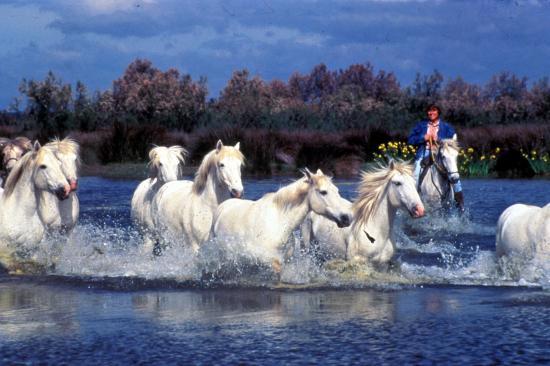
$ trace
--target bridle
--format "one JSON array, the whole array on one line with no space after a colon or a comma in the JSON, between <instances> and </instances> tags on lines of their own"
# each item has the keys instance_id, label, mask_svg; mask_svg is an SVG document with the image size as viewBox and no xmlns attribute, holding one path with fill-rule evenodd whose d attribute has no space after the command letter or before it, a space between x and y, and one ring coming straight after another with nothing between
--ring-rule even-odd
<instances>
[{"instance_id":1,"label":"bridle","mask_svg":"<svg viewBox=\"0 0 550 366\"><path fill-rule=\"evenodd\" d=\"M431 145L430 154L431 162L440 176L445 180L447 184L445 184L446 188L445 192L442 192L434 180L434 174L431 174L431 179L434 186L438 192L440 196L442 201L448 198L451 191L451 184L456 183L449 177L454 174L458 174L458 171L448 171L443 162L441 150L443 148L437 142L430 139L430 147ZM434 151L437 150L437 153Z\"/></svg>"}]
</instances>

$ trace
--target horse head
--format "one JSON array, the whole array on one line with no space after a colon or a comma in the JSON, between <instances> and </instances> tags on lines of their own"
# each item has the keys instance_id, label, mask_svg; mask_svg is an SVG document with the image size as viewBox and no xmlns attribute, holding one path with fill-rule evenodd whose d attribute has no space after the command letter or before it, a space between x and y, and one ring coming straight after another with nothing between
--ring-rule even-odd
<instances>
[{"instance_id":1,"label":"horse head","mask_svg":"<svg viewBox=\"0 0 550 366\"><path fill-rule=\"evenodd\" d=\"M386 190L389 202L392 207L397 209L400 208L407 211L411 216L416 218L424 216L424 206L418 193L416 187L416 183L412 174L412 168L409 166L391 160L387 168L389 172L386 186Z\"/></svg>"},{"instance_id":2,"label":"horse head","mask_svg":"<svg viewBox=\"0 0 550 366\"><path fill-rule=\"evenodd\" d=\"M28 138L24 137L18 137L12 140L3 138L0 142L0 147L2 150L2 155L3 165L6 171L9 172L11 171L17 162L24 154L32 149L32 143Z\"/></svg>"},{"instance_id":3,"label":"horse head","mask_svg":"<svg viewBox=\"0 0 550 366\"><path fill-rule=\"evenodd\" d=\"M442 170L441 174L445 174L450 183L453 184L459 180L460 176L459 176L457 160L460 148L455 136L451 139L445 139L441 141L438 150L438 154L436 160L438 170Z\"/></svg>"},{"instance_id":4,"label":"horse head","mask_svg":"<svg viewBox=\"0 0 550 366\"><path fill-rule=\"evenodd\" d=\"M351 209L351 204L340 196L338 188L333 184L332 179L324 174L319 168L314 175L307 168L303 170L306 180L309 185L308 196L309 205L314 212L336 222L339 227L346 227L350 225L352 216Z\"/></svg>"},{"instance_id":5,"label":"horse head","mask_svg":"<svg viewBox=\"0 0 550 366\"><path fill-rule=\"evenodd\" d=\"M169 147L159 146L155 147L149 152L150 166L150 170L149 175L151 179L156 178L160 182L164 183L177 180L181 176L181 171L180 167L185 163L185 156L187 155L187 151L183 147L176 145Z\"/></svg>"},{"instance_id":6,"label":"horse head","mask_svg":"<svg viewBox=\"0 0 550 366\"><path fill-rule=\"evenodd\" d=\"M231 196L235 198L241 198L244 190L241 179L241 168L244 161L244 157L240 150L240 145L239 141L235 146L224 146L221 140L219 140L216 145L214 157L215 161L214 167L219 183L227 188Z\"/></svg>"},{"instance_id":7,"label":"horse head","mask_svg":"<svg viewBox=\"0 0 550 366\"><path fill-rule=\"evenodd\" d=\"M59 200L63 200L69 197L71 191L71 187L62 169L62 163L50 149L41 146L37 140L33 146L32 157L33 162L32 167L32 179L34 186L40 190L49 191L55 194Z\"/></svg>"},{"instance_id":8,"label":"horse head","mask_svg":"<svg viewBox=\"0 0 550 366\"><path fill-rule=\"evenodd\" d=\"M79 151L79 146L77 142L69 138L62 139L64 140L55 139L46 144L44 147L50 150L61 163L61 169L66 178L67 182L68 182L72 191L76 191L78 187L78 169L80 164Z\"/></svg>"}]
</instances>

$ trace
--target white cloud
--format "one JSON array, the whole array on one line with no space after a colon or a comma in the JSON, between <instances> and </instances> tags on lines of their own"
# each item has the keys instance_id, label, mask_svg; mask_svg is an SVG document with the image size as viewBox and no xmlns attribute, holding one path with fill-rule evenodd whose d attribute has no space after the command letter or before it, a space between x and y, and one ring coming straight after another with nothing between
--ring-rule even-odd
<instances>
[{"instance_id":1,"label":"white cloud","mask_svg":"<svg viewBox=\"0 0 550 366\"><path fill-rule=\"evenodd\" d=\"M84 0L84 5L91 13L95 15L100 14L108 14L113 13L119 11L128 11L145 6L148 6L156 3L156 0Z\"/></svg>"}]
</instances>

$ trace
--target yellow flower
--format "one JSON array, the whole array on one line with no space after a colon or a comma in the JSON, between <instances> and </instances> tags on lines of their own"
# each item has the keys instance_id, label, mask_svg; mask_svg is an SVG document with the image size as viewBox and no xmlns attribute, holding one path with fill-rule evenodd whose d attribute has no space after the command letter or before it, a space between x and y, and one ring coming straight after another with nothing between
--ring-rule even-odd
<instances>
[{"instance_id":1,"label":"yellow flower","mask_svg":"<svg viewBox=\"0 0 550 366\"><path fill-rule=\"evenodd\" d=\"M537 154L536 150L532 150L531 153L533 155L537 155Z\"/></svg>"},{"instance_id":2,"label":"yellow flower","mask_svg":"<svg viewBox=\"0 0 550 366\"><path fill-rule=\"evenodd\" d=\"M491 155L490 158L491 160L495 160L496 158L496 156L495 155Z\"/></svg>"},{"instance_id":3,"label":"yellow flower","mask_svg":"<svg viewBox=\"0 0 550 366\"><path fill-rule=\"evenodd\" d=\"M473 153L474 151L475 150L471 147L470 146L467 150L468 153Z\"/></svg>"},{"instance_id":4,"label":"yellow flower","mask_svg":"<svg viewBox=\"0 0 550 366\"><path fill-rule=\"evenodd\" d=\"M498 154L500 152L500 148L498 146L495 150L495 154Z\"/></svg>"},{"instance_id":5,"label":"yellow flower","mask_svg":"<svg viewBox=\"0 0 550 366\"><path fill-rule=\"evenodd\" d=\"M485 160L485 155L482 155L480 158L480 160Z\"/></svg>"}]
</instances>

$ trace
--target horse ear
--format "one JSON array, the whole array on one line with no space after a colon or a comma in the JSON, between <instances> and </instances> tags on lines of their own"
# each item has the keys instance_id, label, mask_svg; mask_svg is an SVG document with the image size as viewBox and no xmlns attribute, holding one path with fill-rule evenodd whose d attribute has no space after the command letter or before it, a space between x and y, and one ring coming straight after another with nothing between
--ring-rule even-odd
<instances>
[{"instance_id":1,"label":"horse ear","mask_svg":"<svg viewBox=\"0 0 550 366\"><path fill-rule=\"evenodd\" d=\"M218 140L217 145L216 143L216 148L217 152L221 151L221 150L223 147L224 146L221 140L222 139Z\"/></svg>"},{"instance_id":2,"label":"horse ear","mask_svg":"<svg viewBox=\"0 0 550 366\"><path fill-rule=\"evenodd\" d=\"M322 169L318 169L316 172L316 175L324 175L324 173L320 170Z\"/></svg>"},{"instance_id":3,"label":"horse ear","mask_svg":"<svg viewBox=\"0 0 550 366\"><path fill-rule=\"evenodd\" d=\"M393 158L390 158L389 163L389 168L390 170L394 170L395 168L395 162Z\"/></svg>"},{"instance_id":4,"label":"horse ear","mask_svg":"<svg viewBox=\"0 0 550 366\"><path fill-rule=\"evenodd\" d=\"M240 150L240 142L237 142L234 147L235 149Z\"/></svg>"},{"instance_id":5,"label":"horse ear","mask_svg":"<svg viewBox=\"0 0 550 366\"><path fill-rule=\"evenodd\" d=\"M35 152L39 150L41 147L41 145L37 139L34 143L33 148L33 149Z\"/></svg>"},{"instance_id":6,"label":"horse ear","mask_svg":"<svg viewBox=\"0 0 550 366\"><path fill-rule=\"evenodd\" d=\"M453 140L456 141L457 141L457 134L455 133L452 137Z\"/></svg>"},{"instance_id":7,"label":"horse ear","mask_svg":"<svg viewBox=\"0 0 550 366\"><path fill-rule=\"evenodd\" d=\"M300 170L304 175L307 179L308 182L311 182L311 178L312 174L306 166L305 168Z\"/></svg>"}]
</instances>

